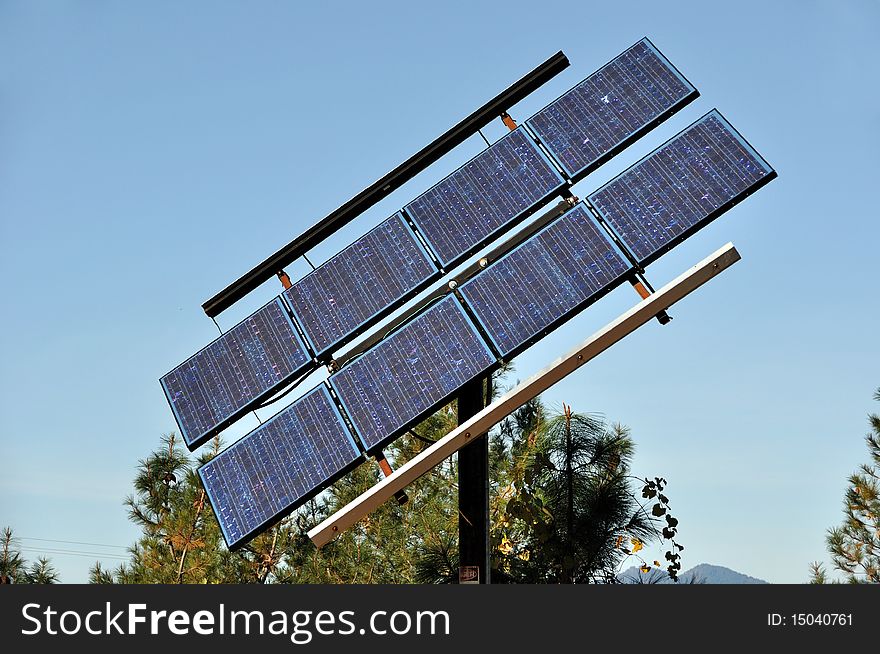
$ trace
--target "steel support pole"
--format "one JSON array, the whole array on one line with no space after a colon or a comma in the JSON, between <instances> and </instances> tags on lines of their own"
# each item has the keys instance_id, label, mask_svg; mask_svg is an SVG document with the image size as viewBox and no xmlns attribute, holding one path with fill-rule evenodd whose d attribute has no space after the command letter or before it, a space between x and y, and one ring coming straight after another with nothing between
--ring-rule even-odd
<instances>
[{"instance_id":1,"label":"steel support pole","mask_svg":"<svg viewBox=\"0 0 880 654\"><path fill-rule=\"evenodd\" d=\"M490 578L489 537L489 462L488 431L475 438L458 452L459 558L459 583L489 583ZM463 387L458 397L458 425L462 424L485 408L491 400L491 377L472 382Z\"/></svg>"}]
</instances>

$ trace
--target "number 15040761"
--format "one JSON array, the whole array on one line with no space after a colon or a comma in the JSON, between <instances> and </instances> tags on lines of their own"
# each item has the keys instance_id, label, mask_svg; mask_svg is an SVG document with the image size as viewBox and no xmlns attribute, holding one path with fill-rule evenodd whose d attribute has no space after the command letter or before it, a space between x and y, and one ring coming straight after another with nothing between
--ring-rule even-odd
<instances>
[{"instance_id":1,"label":"number 15040761","mask_svg":"<svg viewBox=\"0 0 880 654\"><path fill-rule=\"evenodd\" d=\"M767 616L767 624L774 627L783 626L852 626L853 622L852 614L840 613L794 613L786 615L775 613L769 613Z\"/></svg>"}]
</instances>

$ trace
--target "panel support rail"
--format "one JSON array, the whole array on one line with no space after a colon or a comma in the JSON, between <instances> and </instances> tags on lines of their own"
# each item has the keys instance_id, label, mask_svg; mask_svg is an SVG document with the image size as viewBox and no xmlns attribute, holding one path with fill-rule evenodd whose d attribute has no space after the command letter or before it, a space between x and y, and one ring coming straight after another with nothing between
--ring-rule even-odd
<instances>
[{"instance_id":1,"label":"panel support rail","mask_svg":"<svg viewBox=\"0 0 880 654\"><path fill-rule=\"evenodd\" d=\"M233 282L201 305L205 313L213 318L249 293L357 217L473 135L495 118L526 97L569 66L569 61L563 52L559 51L404 162L309 228L298 237Z\"/></svg>"},{"instance_id":2,"label":"panel support rail","mask_svg":"<svg viewBox=\"0 0 880 654\"><path fill-rule=\"evenodd\" d=\"M471 442L472 437L486 432L505 417L561 380L649 321L658 314L683 298L741 259L733 244L729 243L652 294L585 340L573 350L530 378L514 387L364 493L309 531L308 535L317 546L321 547L365 517L397 493Z\"/></svg>"}]
</instances>

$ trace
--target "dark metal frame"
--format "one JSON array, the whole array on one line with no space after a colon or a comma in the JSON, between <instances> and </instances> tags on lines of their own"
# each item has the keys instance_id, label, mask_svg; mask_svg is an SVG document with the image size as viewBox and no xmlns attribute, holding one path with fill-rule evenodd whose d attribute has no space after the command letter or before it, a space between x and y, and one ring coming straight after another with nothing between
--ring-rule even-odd
<instances>
[{"instance_id":1,"label":"dark metal frame","mask_svg":"<svg viewBox=\"0 0 880 654\"><path fill-rule=\"evenodd\" d=\"M214 317L351 221L443 156L497 117L569 66L568 58L560 51L503 91L421 150L304 232L298 237L201 305L208 316Z\"/></svg>"}]
</instances>

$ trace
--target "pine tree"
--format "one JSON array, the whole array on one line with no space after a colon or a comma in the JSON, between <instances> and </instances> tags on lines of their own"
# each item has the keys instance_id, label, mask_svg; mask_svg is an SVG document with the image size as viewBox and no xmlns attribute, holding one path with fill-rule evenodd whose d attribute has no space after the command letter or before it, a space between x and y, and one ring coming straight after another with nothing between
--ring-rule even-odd
<instances>
[{"instance_id":1,"label":"pine tree","mask_svg":"<svg viewBox=\"0 0 880 654\"><path fill-rule=\"evenodd\" d=\"M534 465L535 488L550 519L543 533L535 533L532 539L538 580L565 583L580 583L605 579L625 555L615 544L617 534L626 532L628 536L647 540L652 534L650 521L638 511L627 481L628 466L634 447L627 431L618 426L607 429L601 421L589 416L575 415L567 406L563 414L550 419L540 433Z\"/></svg>"},{"instance_id":2,"label":"pine tree","mask_svg":"<svg viewBox=\"0 0 880 654\"><path fill-rule=\"evenodd\" d=\"M880 583L880 416L872 414L868 417L871 431L865 438L869 450L871 463L860 466L859 470L849 477L844 502L844 521L840 526L829 529L825 540L835 569L842 573L848 583ZM812 568L812 583L825 583L827 576L821 563L813 563ZM874 394L874 400L880 401L880 387Z\"/></svg>"},{"instance_id":3,"label":"pine tree","mask_svg":"<svg viewBox=\"0 0 880 654\"><path fill-rule=\"evenodd\" d=\"M54 584L59 582L59 575L48 557L41 556L31 565L26 574L26 579L27 583L36 584Z\"/></svg>"},{"instance_id":4,"label":"pine tree","mask_svg":"<svg viewBox=\"0 0 880 654\"><path fill-rule=\"evenodd\" d=\"M12 529L8 526L4 528L2 539L2 552L0 552L0 584L20 583L24 578L24 573L26 565L14 539Z\"/></svg>"},{"instance_id":5,"label":"pine tree","mask_svg":"<svg viewBox=\"0 0 880 654\"><path fill-rule=\"evenodd\" d=\"M59 575L48 557L41 556L29 566L20 551L17 541L14 537L13 530L6 526L0 539L0 584L24 583L31 584L53 584L59 582Z\"/></svg>"},{"instance_id":6,"label":"pine tree","mask_svg":"<svg viewBox=\"0 0 880 654\"><path fill-rule=\"evenodd\" d=\"M657 528L655 516L647 512L634 495L629 467L634 445L627 429L619 425L608 426L595 416L579 415L566 406L560 415L548 416L540 401L536 400L518 410L504 421L492 442L493 466L496 472L491 508L493 581L497 583L615 583L622 563L642 549L648 543L673 536L677 521L669 515L664 533ZM671 565L678 566L677 553L674 549L666 556ZM662 502L668 509L668 498L662 496ZM642 560L642 569L652 569ZM661 573L668 580L671 574Z\"/></svg>"}]
</instances>

